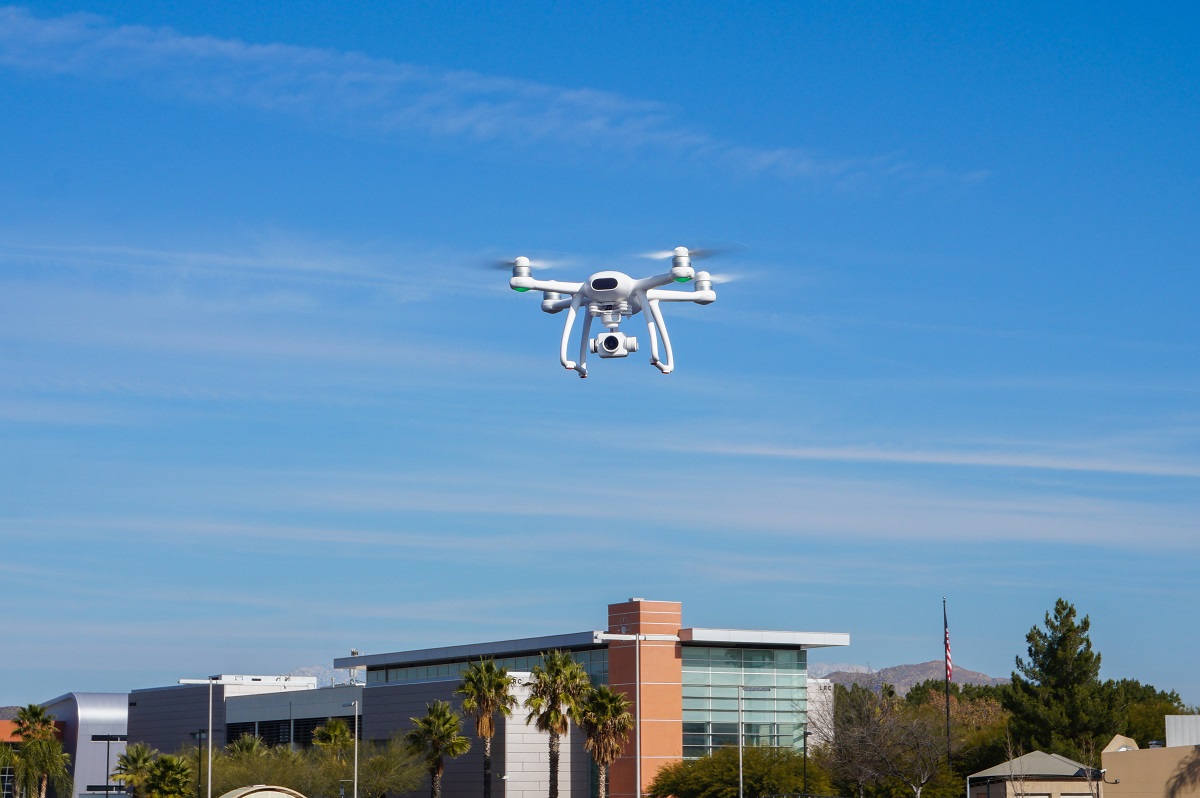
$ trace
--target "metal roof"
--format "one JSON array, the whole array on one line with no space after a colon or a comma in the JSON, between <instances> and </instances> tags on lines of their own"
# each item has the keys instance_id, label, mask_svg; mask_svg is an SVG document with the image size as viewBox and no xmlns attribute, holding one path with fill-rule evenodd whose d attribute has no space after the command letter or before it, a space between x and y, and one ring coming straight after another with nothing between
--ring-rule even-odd
<instances>
[{"instance_id":1,"label":"metal roof","mask_svg":"<svg viewBox=\"0 0 1200 798\"><path fill-rule=\"evenodd\" d=\"M571 650L598 647L595 631L573 633L461 645L396 652L335 658L334 668L389 666L400 666L418 663L460 661L484 657L502 657L537 653L557 649Z\"/></svg>"},{"instance_id":2,"label":"metal roof","mask_svg":"<svg viewBox=\"0 0 1200 798\"><path fill-rule=\"evenodd\" d=\"M1035 751L1024 755L971 775L970 779L990 779L1002 780L1019 778L1038 779L1087 778L1090 770L1086 765L1057 754L1050 754L1040 751Z\"/></svg>"},{"instance_id":3,"label":"metal roof","mask_svg":"<svg viewBox=\"0 0 1200 798\"><path fill-rule=\"evenodd\" d=\"M394 652L336 658L333 663L335 668L402 666L424 663L465 661L482 657L505 657L539 653L555 649L576 650L605 646L601 631L587 631L574 633ZM850 645L849 633L808 632L731 629L687 628L680 631L678 640L684 644L809 648Z\"/></svg>"},{"instance_id":4,"label":"metal roof","mask_svg":"<svg viewBox=\"0 0 1200 798\"><path fill-rule=\"evenodd\" d=\"M840 646L848 646L850 642L850 634L843 633L756 630L700 628L687 628L680 631L680 641L686 643L710 643L714 644L809 648Z\"/></svg>"}]
</instances>

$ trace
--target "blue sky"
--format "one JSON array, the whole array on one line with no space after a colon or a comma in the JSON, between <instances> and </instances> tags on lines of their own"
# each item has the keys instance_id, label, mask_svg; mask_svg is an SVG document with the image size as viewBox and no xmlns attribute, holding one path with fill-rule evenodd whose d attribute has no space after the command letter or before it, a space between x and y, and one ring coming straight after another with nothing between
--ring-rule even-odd
<instances>
[{"instance_id":1,"label":"blue sky","mask_svg":"<svg viewBox=\"0 0 1200 798\"><path fill-rule=\"evenodd\" d=\"M43 700L70 690L123 690L216 672L280 673L345 654L599 628L606 604L632 595L683 600L687 624L851 632L853 645L812 659L884 666L941 657L940 598L948 595L955 660L961 667L1007 676L1029 630L1060 595L1091 616L1105 676L1139 678L1200 704L1199 645L1184 618L1200 597L1200 277L1198 24L1185 5L968 8L947 4L333 4L182 3L45 3L0 9L0 579L7 609L0 617L0 705ZM597 362L584 382L556 364L561 322L479 262L542 252L570 261L552 276L573 280L605 266L652 273L636 252L723 240L746 246L712 268L741 274L711 307L668 307L679 369L663 378L644 358Z\"/></svg>"}]
</instances>

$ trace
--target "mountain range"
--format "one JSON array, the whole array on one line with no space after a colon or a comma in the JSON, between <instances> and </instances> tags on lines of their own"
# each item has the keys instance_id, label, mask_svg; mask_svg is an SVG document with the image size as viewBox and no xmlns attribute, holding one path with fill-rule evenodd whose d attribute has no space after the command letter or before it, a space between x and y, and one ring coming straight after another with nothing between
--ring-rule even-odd
<instances>
[{"instance_id":1,"label":"mountain range","mask_svg":"<svg viewBox=\"0 0 1200 798\"><path fill-rule=\"evenodd\" d=\"M832 666L840 669L825 672L822 676L817 675L817 668L810 668L810 674L818 678L825 678L837 684L848 686L856 684L878 691L883 683L891 684L899 695L904 695L915 685L930 679L943 680L945 673L943 660L935 660L923 663L899 665L876 670L861 666ZM952 675L956 684L999 685L1010 683L1011 679L993 677L956 666Z\"/></svg>"}]
</instances>

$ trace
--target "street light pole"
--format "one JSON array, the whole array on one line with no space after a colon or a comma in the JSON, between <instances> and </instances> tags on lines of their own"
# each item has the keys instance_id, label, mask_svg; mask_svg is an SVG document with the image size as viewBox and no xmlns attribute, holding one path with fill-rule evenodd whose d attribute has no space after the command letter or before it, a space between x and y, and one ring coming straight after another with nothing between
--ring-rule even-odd
<instances>
[{"instance_id":1,"label":"street light pole","mask_svg":"<svg viewBox=\"0 0 1200 798\"><path fill-rule=\"evenodd\" d=\"M738 798L744 798L743 751L743 693L747 691L754 692L763 692L772 691L774 687L764 686L751 686L739 685L738 698Z\"/></svg>"},{"instance_id":2,"label":"street light pole","mask_svg":"<svg viewBox=\"0 0 1200 798\"><path fill-rule=\"evenodd\" d=\"M360 699L356 699L348 703L342 704L342 707L353 706L355 711L354 736L354 759L353 782L353 798L358 798L358 747L359 729Z\"/></svg>"},{"instance_id":3,"label":"street light pole","mask_svg":"<svg viewBox=\"0 0 1200 798\"><path fill-rule=\"evenodd\" d=\"M94 734L90 736L92 742L98 742L102 741L106 743L106 749L105 792L105 797L108 798L111 788L111 742L122 742L127 740L127 735L121 734Z\"/></svg>"},{"instance_id":4,"label":"street light pole","mask_svg":"<svg viewBox=\"0 0 1200 798\"><path fill-rule=\"evenodd\" d=\"M679 642L678 636L665 634L645 634L625 633L626 626L622 626L622 633L615 633L597 632L594 636L595 642L620 641L631 641L635 643L635 683L634 687L635 703L635 722L636 736L635 759L635 775L636 787L635 798L642 798L641 755L642 732L641 721L641 692L640 641L660 641Z\"/></svg>"},{"instance_id":5,"label":"street light pole","mask_svg":"<svg viewBox=\"0 0 1200 798\"><path fill-rule=\"evenodd\" d=\"M219 674L202 679L179 679L178 684L189 685L208 684L208 714L207 739L207 753L208 757L207 768L207 798L212 798L213 737L212 733L213 719L213 686L218 684L222 685L237 684L237 680L225 681Z\"/></svg>"}]
</instances>

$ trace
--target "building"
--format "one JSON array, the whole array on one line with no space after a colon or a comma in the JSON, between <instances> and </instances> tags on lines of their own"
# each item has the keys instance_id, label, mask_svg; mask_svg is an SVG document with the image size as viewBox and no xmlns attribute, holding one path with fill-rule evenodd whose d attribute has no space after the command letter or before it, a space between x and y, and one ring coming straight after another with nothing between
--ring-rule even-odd
<instances>
[{"instance_id":1,"label":"building","mask_svg":"<svg viewBox=\"0 0 1200 798\"><path fill-rule=\"evenodd\" d=\"M607 684L629 697L638 723L622 756L610 771L610 794L615 798L638 795L662 766L685 757L699 757L719 747L737 744L739 724L745 744L803 747L807 707L807 650L814 648L849 645L849 634L837 633L683 627L681 603L636 598L609 606L606 629L422 650L359 655L335 660L335 668L365 668L366 684L363 694L363 736L369 740L383 740L410 727L409 719L424 712L425 703L439 698L459 703L454 693L462 669L486 656L514 672L525 673L538 663L542 652L557 649L570 652L596 684ZM546 742L526 726L521 712L500 727L493 743L498 797L515 798L545 792ZM564 759L560 770L564 796L588 796L587 758L576 730L563 747ZM480 769L473 753L448 764L442 788L448 797L477 794Z\"/></svg>"},{"instance_id":2,"label":"building","mask_svg":"<svg viewBox=\"0 0 1200 798\"><path fill-rule=\"evenodd\" d=\"M1133 739L1118 735L1103 749L1102 758L1107 798L1200 798L1200 745L1194 741L1200 740L1200 716L1167 716L1167 738L1165 746L1158 744L1142 750Z\"/></svg>"},{"instance_id":3,"label":"building","mask_svg":"<svg viewBox=\"0 0 1200 798\"><path fill-rule=\"evenodd\" d=\"M107 693L71 692L41 704L61 729L63 749L70 757L70 769L76 798L92 798L123 792L109 777L119 756L125 752L127 731L127 693Z\"/></svg>"},{"instance_id":4,"label":"building","mask_svg":"<svg viewBox=\"0 0 1200 798\"><path fill-rule=\"evenodd\" d=\"M1102 772L1057 754L1034 751L969 776L967 782L968 798L1103 798Z\"/></svg>"},{"instance_id":5,"label":"building","mask_svg":"<svg viewBox=\"0 0 1200 798\"><path fill-rule=\"evenodd\" d=\"M173 753L203 744L209 728L210 711L214 747L219 747L254 728L254 718L249 714L230 710L238 700L273 694L286 694L289 708L304 701L297 696L316 692L316 677L219 675L212 677L212 684L179 684L153 688L135 689L128 696L128 737L130 742L139 742L165 753ZM280 720L277 704L264 704L263 709L263 733L277 743L290 743L297 738L291 735L297 722L303 728L312 718L303 709L282 717L287 723L287 739L281 739L278 727L266 725ZM238 725L236 735L228 735L226 725L231 720ZM327 701L316 700L323 710ZM323 716L316 720L324 722Z\"/></svg>"},{"instance_id":6,"label":"building","mask_svg":"<svg viewBox=\"0 0 1200 798\"><path fill-rule=\"evenodd\" d=\"M135 690L128 696L129 738L169 753L200 743L206 735L211 688L213 745L219 747L245 734L258 734L269 744L309 745L314 727L339 716L353 728L355 710L360 711L359 734L366 741L385 741L408 730L433 699L462 705L457 690L462 670L483 658L493 658L514 676L516 697L522 702L528 693L529 673L549 650L564 650L583 666L594 684L607 684L628 696L638 722L622 756L609 772L612 798L635 797L663 765L738 743L739 729L746 745L805 746L808 706L807 652L814 648L849 645L849 634L837 633L683 627L681 603L636 598L609 606L604 629L420 650L360 654L334 660L334 666L365 674L365 683L317 689L312 677L220 676L211 682ZM526 711L518 710L499 724L492 743L495 798L529 798L545 795L548 777L547 736L525 723ZM561 796L585 798L592 792L595 773L575 726L561 747L560 776ZM483 745L475 744L467 755L446 763L442 789L446 798L478 795ZM473 737L474 727L467 722L463 733Z\"/></svg>"}]
</instances>

